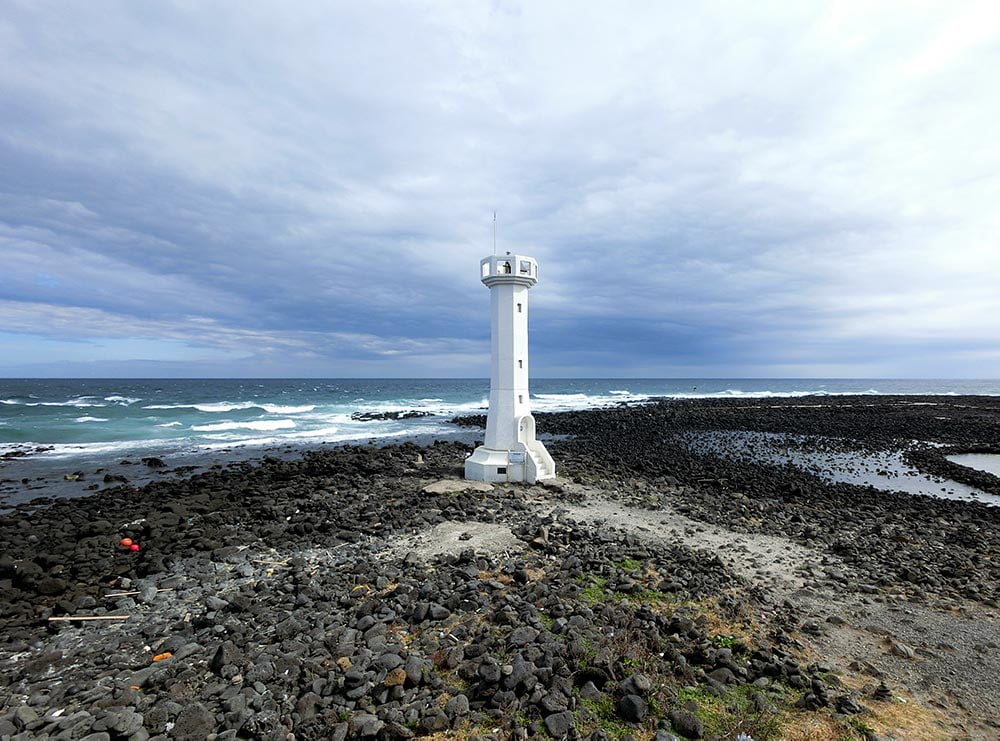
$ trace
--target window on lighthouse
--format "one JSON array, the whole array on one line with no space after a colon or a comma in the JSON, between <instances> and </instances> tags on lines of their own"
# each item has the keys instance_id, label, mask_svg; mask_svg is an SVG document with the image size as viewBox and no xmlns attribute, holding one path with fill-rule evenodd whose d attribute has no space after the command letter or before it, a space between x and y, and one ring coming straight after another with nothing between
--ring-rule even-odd
<instances>
[{"instance_id":1,"label":"window on lighthouse","mask_svg":"<svg viewBox=\"0 0 1000 741\"><path fill-rule=\"evenodd\" d=\"M523 368L523 360L519 359L518 362L518 366L519 368Z\"/></svg>"},{"instance_id":2,"label":"window on lighthouse","mask_svg":"<svg viewBox=\"0 0 1000 741\"><path fill-rule=\"evenodd\" d=\"M521 303L517 303L517 309L518 313L522 313L522 305Z\"/></svg>"}]
</instances>

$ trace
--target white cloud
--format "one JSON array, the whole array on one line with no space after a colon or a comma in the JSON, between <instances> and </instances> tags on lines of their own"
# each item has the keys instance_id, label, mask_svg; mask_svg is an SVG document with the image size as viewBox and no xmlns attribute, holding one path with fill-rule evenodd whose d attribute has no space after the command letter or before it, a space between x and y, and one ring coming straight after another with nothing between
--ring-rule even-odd
<instances>
[{"instance_id":1,"label":"white cloud","mask_svg":"<svg viewBox=\"0 0 1000 741\"><path fill-rule=\"evenodd\" d=\"M719 340L742 336L778 370L804 364L795 347L815 352L815 368L834 368L862 342L870 352L850 367L900 375L921 373L892 342L924 343L962 374L975 347L1000 335L999 220L1000 141L993 132L1000 117L1000 12L993 3L797 3L783 6L634 3L612 6L569 3L361 4L294 3L58 5L32 2L13 5L0 23L0 93L8 103L0 118L0 247L6 274L0 297L63 310L96 311L149 337L173 338L192 316L215 320L198 340L237 351L241 331L268 347L336 354L325 334L384 361L385 374L415 372L452 363L449 341L464 359L482 338L486 296L476 279L477 258L490 250L490 213L499 210L501 248L530 251L540 258L544 280L533 293L537 315L574 323L581 338L595 319L687 326ZM563 343L548 365L565 369L587 354ZM662 356L627 359L648 372ZM707 349L703 364L752 361L712 357Z\"/></svg>"}]
</instances>

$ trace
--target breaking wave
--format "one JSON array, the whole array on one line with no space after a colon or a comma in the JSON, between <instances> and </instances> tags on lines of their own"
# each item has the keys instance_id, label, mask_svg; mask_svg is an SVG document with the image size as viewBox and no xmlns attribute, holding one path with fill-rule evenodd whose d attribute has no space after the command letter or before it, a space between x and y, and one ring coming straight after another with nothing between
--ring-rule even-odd
<instances>
[{"instance_id":1,"label":"breaking wave","mask_svg":"<svg viewBox=\"0 0 1000 741\"><path fill-rule=\"evenodd\" d=\"M0 400L0 404L9 405L17 405L29 407L36 407L40 406L47 407L77 407L81 408L92 407L104 407L108 405L94 401L88 401L96 397L79 397L70 400L57 402L38 402L40 401L27 402L12 398Z\"/></svg>"},{"instance_id":2,"label":"breaking wave","mask_svg":"<svg viewBox=\"0 0 1000 741\"><path fill-rule=\"evenodd\" d=\"M292 420L264 420L260 421L252 421L240 422L230 421L212 424L202 425L192 425L190 429L196 431L209 432L244 429L259 431L267 431L294 428L297 424Z\"/></svg>"},{"instance_id":3,"label":"breaking wave","mask_svg":"<svg viewBox=\"0 0 1000 741\"><path fill-rule=\"evenodd\" d=\"M104 397L104 401L111 402L125 406L135 403L142 400L141 398L116 395L112 395L110 396Z\"/></svg>"},{"instance_id":4,"label":"breaking wave","mask_svg":"<svg viewBox=\"0 0 1000 741\"><path fill-rule=\"evenodd\" d=\"M221 413L258 408L270 414L292 414L309 412L315 410L315 405L308 405L290 406L252 402L213 402L211 403L148 405L141 408L149 410L185 409L192 409L207 413Z\"/></svg>"}]
</instances>

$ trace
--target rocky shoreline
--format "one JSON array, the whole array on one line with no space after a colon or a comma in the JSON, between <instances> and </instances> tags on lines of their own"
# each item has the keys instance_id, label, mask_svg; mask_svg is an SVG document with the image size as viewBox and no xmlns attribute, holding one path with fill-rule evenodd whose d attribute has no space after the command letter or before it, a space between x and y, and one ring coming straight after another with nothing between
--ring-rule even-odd
<instances>
[{"instance_id":1,"label":"rocky shoreline","mask_svg":"<svg viewBox=\"0 0 1000 741\"><path fill-rule=\"evenodd\" d=\"M267 739L456 737L651 738L991 738L1000 733L997 599L1000 586L1000 508L835 483L796 467L764 465L748 450L723 457L690 446L691 433L738 430L796 436L815 450L903 451L920 471L965 476L985 492L998 491L996 476L942 468L943 451L990 451L1000 438L1000 400L989 397L825 397L804 399L672 402L539 416L539 429L564 437L550 444L563 478L544 486L488 486L461 482L461 463L472 446L457 443L329 448L291 460L271 458L83 498L20 506L0 519L0 668L0 739L263 738Z\"/></svg>"}]
</instances>

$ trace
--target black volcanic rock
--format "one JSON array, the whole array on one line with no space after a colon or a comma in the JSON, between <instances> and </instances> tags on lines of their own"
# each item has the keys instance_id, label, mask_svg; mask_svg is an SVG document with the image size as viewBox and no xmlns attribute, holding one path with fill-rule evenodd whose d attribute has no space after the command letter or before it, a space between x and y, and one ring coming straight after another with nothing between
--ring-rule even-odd
<instances>
[{"instance_id":1,"label":"black volcanic rock","mask_svg":"<svg viewBox=\"0 0 1000 741\"><path fill-rule=\"evenodd\" d=\"M0 697L0 727L20 731L30 713L31 734L202 737L225 732L243 738L394 738L472 728L497 728L500 737L589 735L595 728L592 708L612 709L643 738L652 737L683 686L722 693L751 683L765 697L775 683L795 687L804 707L862 708L818 666L800 666L793 648L804 622L827 634L838 625L767 602L760 591L731 573L714 553L637 537L627 527L576 523L562 504L581 500L580 488L501 486L487 492L425 495L426 481L451 476L469 450L467 445L441 441L430 446L331 447L288 460L270 459L75 499L42 500L0 516L0 657L8 673L9 693ZM980 504L878 492L869 488L828 482L809 472L692 450L683 437L697 431L750 429L818 436L814 448L879 450L911 435L963 447L998 428L1000 401L978 401L975 419L955 404L949 424L934 421L935 409L892 398L874 408L869 397L802 410L802 399L693 404L669 402L599 411L538 415L541 429L571 436L551 443L563 477L599 487L617 502L649 509L671 507L697 522L791 538L838 558L813 576L846 591L862 585L874 599L898 590L987 602L997 597L1000 511ZM444 523L474 534L470 522L510 529L519 548L482 553L475 536L445 555L429 556L420 538ZM691 605L709 603L726 619L767 614L767 633L720 643ZM705 734L688 707L668 714L677 733L693 739ZM120 615L127 621L48 623L50 615ZM117 545L125 534L143 546L136 554ZM844 437L830 443L825 427Z\"/></svg>"},{"instance_id":2,"label":"black volcanic rock","mask_svg":"<svg viewBox=\"0 0 1000 741\"><path fill-rule=\"evenodd\" d=\"M433 415L433 413L420 410L397 410L395 411L373 412L356 412L351 414L351 419L357 421L403 420L428 417Z\"/></svg>"}]
</instances>

